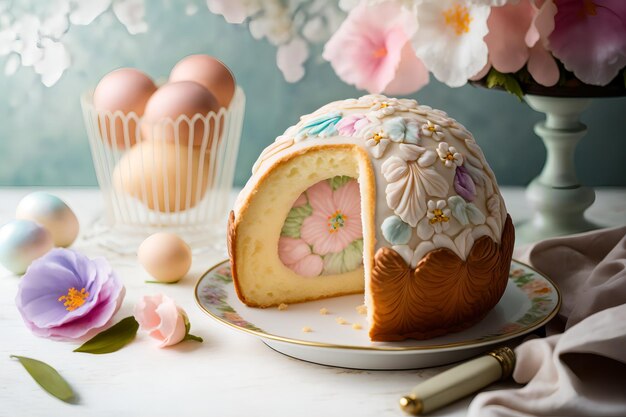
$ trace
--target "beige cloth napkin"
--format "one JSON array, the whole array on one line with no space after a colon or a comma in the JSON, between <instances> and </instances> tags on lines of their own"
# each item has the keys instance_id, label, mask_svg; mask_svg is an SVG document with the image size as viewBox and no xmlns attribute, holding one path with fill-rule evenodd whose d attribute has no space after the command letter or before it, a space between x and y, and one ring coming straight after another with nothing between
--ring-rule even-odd
<instances>
[{"instance_id":1,"label":"beige cloth napkin","mask_svg":"<svg viewBox=\"0 0 626 417\"><path fill-rule=\"evenodd\" d=\"M559 314L547 328L549 338L527 340L516 349L517 361L513 376L516 382L526 385L518 389L492 391L479 394L470 405L467 417L578 416L626 416L626 227L621 227L543 241L517 251L516 258L533 266L555 281L562 293L563 303Z\"/></svg>"}]
</instances>

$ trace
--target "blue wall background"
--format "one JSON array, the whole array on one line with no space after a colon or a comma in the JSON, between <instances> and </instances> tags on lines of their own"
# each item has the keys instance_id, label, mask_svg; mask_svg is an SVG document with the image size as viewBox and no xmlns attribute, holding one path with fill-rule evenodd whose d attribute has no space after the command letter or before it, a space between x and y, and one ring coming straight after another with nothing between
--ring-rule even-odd
<instances>
[{"instance_id":1,"label":"blue wall background","mask_svg":"<svg viewBox=\"0 0 626 417\"><path fill-rule=\"evenodd\" d=\"M104 74L123 65L143 69L155 78L166 77L170 69L180 58L193 53L207 53L218 57L230 66L247 95L247 109L235 181L238 186L244 183L258 154L302 114L307 113L332 100L357 96L363 93L340 82L327 63L315 58L309 61L305 78L297 84L287 84L275 64L275 48L264 41L254 41L245 26L227 24L222 17L211 14L202 2L198 2L198 12L190 17L185 14L183 5L167 2L161 5L149 4L146 12L150 29L147 33L131 36L109 12L102 15L89 26L73 26L63 40L72 54L72 64L57 84L50 88L43 86L31 68L22 68L10 78L0 72L0 185L95 185L96 181L79 104L79 93L94 86ZM524 185L540 172L545 153L540 140L533 135L532 125L543 117L509 94L470 87L453 89L432 80L428 86L413 96L423 103L443 109L470 129L481 145L501 184ZM626 98L596 100L582 119L591 128L575 154L581 180L590 185L626 185ZM0 67L4 66L5 58L0 58Z\"/></svg>"}]
</instances>

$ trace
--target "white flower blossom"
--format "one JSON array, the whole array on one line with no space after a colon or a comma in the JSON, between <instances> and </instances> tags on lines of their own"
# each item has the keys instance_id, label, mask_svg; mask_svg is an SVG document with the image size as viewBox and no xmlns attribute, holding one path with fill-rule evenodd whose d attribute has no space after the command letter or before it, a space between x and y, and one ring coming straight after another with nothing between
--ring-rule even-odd
<instances>
[{"instance_id":1,"label":"white flower blossom","mask_svg":"<svg viewBox=\"0 0 626 417\"><path fill-rule=\"evenodd\" d=\"M447 205L446 200L429 200L427 204L427 213L417 225L417 233L420 238L424 240L430 239L435 233L438 234L445 232L450 226L449 222L451 217L451 212Z\"/></svg>"},{"instance_id":2,"label":"white flower blossom","mask_svg":"<svg viewBox=\"0 0 626 417\"><path fill-rule=\"evenodd\" d=\"M426 137L429 137L437 141L443 140L444 134L442 128L437 124L432 123L430 120L426 123L421 126L421 134Z\"/></svg>"},{"instance_id":3,"label":"white flower blossom","mask_svg":"<svg viewBox=\"0 0 626 417\"><path fill-rule=\"evenodd\" d=\"M451 146L446 142L440 142L437 149L437 153L439 157L444 164L448 168L452 168L457 166L461 166L463 162L463 156L457 151L455 147Z\"/></svg>"}]
</instances>

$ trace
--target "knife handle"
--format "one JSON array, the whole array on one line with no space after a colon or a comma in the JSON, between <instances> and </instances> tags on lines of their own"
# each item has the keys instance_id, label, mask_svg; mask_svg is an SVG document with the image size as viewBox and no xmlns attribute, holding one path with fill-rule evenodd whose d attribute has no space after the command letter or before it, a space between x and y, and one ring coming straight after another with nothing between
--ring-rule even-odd
<instances>
[{"instance_id":1,"label":"knife handle","mask_svg":"<svg viewBox=\"0 0 626 417\"><path fill-rule=\"evenodd\" d=\"M499 380L507 379L512 373L515 363L515 354L509 347L501 347L486 354L445 371L415 386L410 393L400 399L400 407L410 415L421 415L431 412L479 390Z\"/></svg>"}]
</instances>

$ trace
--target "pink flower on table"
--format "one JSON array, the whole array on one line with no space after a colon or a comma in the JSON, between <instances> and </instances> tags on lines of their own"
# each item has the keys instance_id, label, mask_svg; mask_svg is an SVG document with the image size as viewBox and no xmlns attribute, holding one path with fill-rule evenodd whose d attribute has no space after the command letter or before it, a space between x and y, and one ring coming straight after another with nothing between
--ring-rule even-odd
<instances>
[{"instance_id":1,"label":"pink flower on table","mask_svg":"<svg viewBox=\"0 0 626 417\"><path fill-rule=\"evenodd\" d=\"M492 65L498 72L513 73L518 71L525 65L535 81L544 86L552 86L559 80L559 70L555 60L546 48L547 39L554 28L554 17L556 13L556 7L552 0L539 1L521 0L516 3L510 3L500 7L493 7L487 22L489 31L485 38L489 52L489 64L480 74L484 76Z\"/></svg>"},{"instance_id":2,"label":"pink flower on table","mask_svg":"<svg viewBox=\"0 0 626 417\"><path fill-rule=\"evenodd\" d=\"M324 264L321 256L312 253L309 245L304 240L283 236L279 238L278 249L278 255L282 262L289 268L301 276L306 276L310 277L319 276L322 272Z\"/></svg>"},{"instance_id":3,"label":"pink flower on table","mask_svg":"<svg viewBox=\"0 0 626 417\"><path fill-rule=\"evenodd\" d=\"M417 23L414 15L394 2L386 2L369 6L363 2L350 12L346 19L325 46L323 54L324 59L328 60L339 77L345 82L372 93L407 94L416 91L428 83L428 71L420 60L416 56L409 41L417 29Z\"/></svg>"},{"instance_id":4,"label":"pink flower on table","mask_svg":"<svg viewBox=\"0 0 626 417\"><path fill-rule=\"evenodd\" d=\"M555 18L555 27L549 38L550 47L554 56L560 60L568 70L573 72L580 80L588 84L604 86L610 82L626 64L626 0L560 0L556 2L558 9Z\"/></svg>"},{"instance_id":5,"label":"pink flower on table","mask_svg":"<svg viewBox=\"0 0 626 417\"><path fill-rule=\"evenodd\" d=\"M144 296L136 305L134 311L134 316L139 324L141 330L148 332L150 336L160 341L160 348L174 345L188 339L202 342L202 338L189 334L190 324L186 313L181 307L177 306L173 299L163 294L158 294L150 296Z\"/></svg>"},{"instance_id":6,"label":"pink flower on table","mask_svg":"<svg viewBox=\"0 0 626 417\"><path fill-rule=\"evenodd\" d=\"M352 180L334 191L327 181L320 182L307 190L309 202L313 209L313 214L304 220L301 230L301 236L304 241L313 247L313 252L322 255L343 251L353 241L362 237L360 197L359 187L356 180Z\"/></svg>"}]
</instances>

